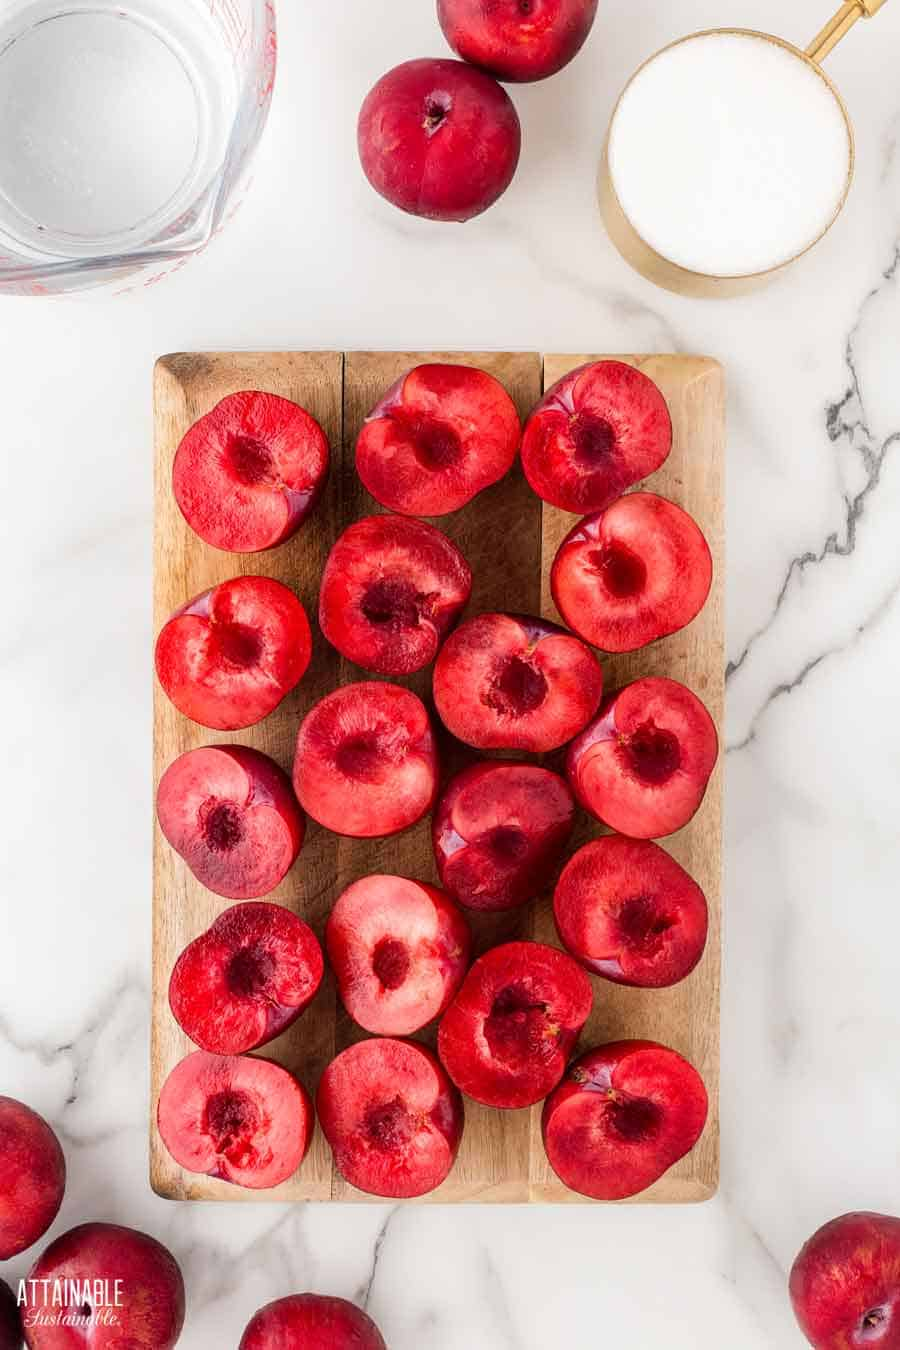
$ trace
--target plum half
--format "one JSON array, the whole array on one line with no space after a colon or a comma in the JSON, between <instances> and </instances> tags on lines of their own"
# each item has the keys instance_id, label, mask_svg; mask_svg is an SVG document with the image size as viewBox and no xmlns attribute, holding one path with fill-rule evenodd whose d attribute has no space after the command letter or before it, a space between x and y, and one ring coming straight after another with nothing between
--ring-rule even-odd
<instances>
[{"instance_id":1,"label":"plum half","mask_svg":"<svg viewBox=\"0 0 900 1350\"><path fill-rule=\"evenodd\" d=\"M334 832L355 837L377 837L396 833L415 823L430 810L437 791L438 758L428 714L422 701L410 691L393 684L372 681L346 685L323 698L309 711L299 730L293 772L294 787L301 805L316 821Z\"/></svg>"},{"instance_id":2,"label":"plum half","mask_svg":"<svg viewBox=\"0 0 900 1350\"><path fill-rule=\"evenodd\" d=\"M567 774L580 804L612 829L634 838L656 838L672 834L689 822L700 806L718 756L718 738L714 722L703 702L679 681L649 676L627 685L608 701L598 718L573 741L567 753Z\"/></svg>"},{"instance_id":3,"label":"plum half","mask_svg":"<svg viewBox=\"0 0 900 1350\"><path fill-rule=\"evenodd\" d=\"M9 1097L0 1096L0 1260L10 1260L38 1241L52 1224L62 1204L66 1180L65 1159L56 1134L42 1116L23 1103Z\"/></svg>"},{"instance_id":4,"label":"plum half","mask_svg":"<svg viewBox=\"0 0 900 1350\"><path fill-rule=\"evenodd\" d=\"M199 537L215 548L240 553L263 551L279 544L294 534L316 503L328 473L330 453L326 436L317 421L304 409L289 400L267 393L247 391L225 397L214 409L194 423L180 443L173 465L173 494L186 521Z\"/></svg>"},{"instance_id":5,"label":"plum half","mask_svg":"<svg viewBox=\"0 0 900 1350\"><path fill-rule=\"evenodd\" d=\"M219 730L241 730L266 718L298 683L310 664L313 640L305 610L293 592L275 579L245 575L223 583L195 598L172 616L159 633L155 655L157 675L168 698L181 713L200 725Z\"/></svg>"},{"instance_id":6,"label":"plum half","mask_svg":"<svg viewBox=\"0 0 900 1350\"><path fill-rule=\"evenodd\" d=\"M521 425L515 405L503 385L490 374L471 366L434 363L416 366L390 388L366 420L356 443L356 468L365 487L378 502L393 511L412 516L440 516L458 510L486 488L502 479L514 463L521 437Z\"/></svg>"},{"instance_id":7,"label":"plum half","mask_svg":"<svg viewBox=\"0 0 900 1350\"><path fill-rule=\"evenodd\" d=\"M525 904L548 885L573 829L576 803L566 781L553 771L534 764L481 761L459 772L444 788L435 810L433 822L433 845L442 886L465 908L484 911L503 911Z\"/></svg>"},{"instance_id":8,"label":"plum half","mask_svg":"<svg viewBox=\"0 0 900 1350\"><path fill-rule=\"evenodd\" d=\"M706 945L708 926L708 905L702 889L674 859L654 842L612 834L590 842L577 851L564 868L554 892L554 915L558 933L566 949L593 973L620 984L649 988L669 987L685 978L697 966Z\"/></svg>"},{"instance_id":9,"label":"plum half","mask_svg":"<svg viewBox=\"0 0 900 1350\"><path fill-rule=\"evenodd\" d=\"M182 952L173 970L169 987L170 1008L182 1029L199 1048L218 1055L239 1055L268 1043L293 1024L315 996L325 971L321 947L311 928L296 915L281 906L264 902L248 902L230 907Z\"/></svg>"},{"instance_id":10,"label":"plum half","mask_svg":"<svg viewBox=\"0 0 900 1350\"><path fill-rule=\"evenodd\" d=\"M593 998L590 980L576 961L556 948L533 942L511 942L491 949L474 963L439 1027L438 1053L456 1087L483 1105L506 1109L530 1106L547 1096L562 1078L568 1058L591 1011Z\"/></svg>"},{"instance_id":11,"label":"plum half","mask_svg":"<svg viewBox=\"0 0 900 1350\"><path fill-rule=\"evenodd\" d=\"M463 1101L434 1055L416 1042L379 1038L361 1041L341 1053L324 1071L316 1098L319 1118L339 1173L357 1189L386 1198L414 1198L436 1189L448 1176L456 1156L464 1124Z\"/></svg>"},{"instance_id":12,"label":"plum half","mask_svg":"<svg viewBox=\"0 0 900 1350\"><path fill-rule=\"evenodd\" d=\"M482 749L511 749L537 753L557 749L581 731L598 710L602 694L602 670L592 651L580 640L555 625L527 616L489 613L467 620L451 635L440 652L434 669L433 690L437 712L450 732L468 745Z\"/></svg>"},{"instance_id":13,"label":"plum half","mask_svg":"<svg viewBox=\"0 0 900 1350\"><path fill-rule=\"evenodd\" d=\"M588 37L596 16L599 0L438 0L437 9L439 22L449 44L463 59L487 71L499 80L513 82L534 82L556 74L575 57Z\"/></svg>"},{"instance_id":14,"label":"plum half","mask_svg":"<svg viewBox=\"0 0 900 1350\"><path fill-rule=\"evenodd\" d=\"M708 1110L707 1092L699 1072L677 1052L652 1041L627 1040L598 1047L585 1053L570 1066L565 1077L546 1102L541 1123L546 1154L554 1172L567 1187L590 1198L609 1201L625 1199L648 1188L695 1146L705 1127Z\"/></svg>"},{"instance_id":15,"label":"plum half","mask_svg":"<svg viewBox=\"0 0 900 1350\"><path fill-rule=\"evenodd\" d=\"M336 901L326 927L326 945L341 999L351 1017L367 1031L383 1036L410 1036L445 1011L463 978L471 957L471 934L465 918L445 893L426 883L389 875L368 875L349 886Z\"/></svg>"},{"instance_id":16,"label":"plum half","mask_svg":"<svg viewBox=\"0 0 900 1350\"><path fill-rule=\"evenodd\" d=\"M369 671L385 675L409 675L433 662L442 641L457 619L471 593L472 573L463 555L443 533L426 522L395 515L377 515L364 518L346 529L332 548L322 576L318 621L324 635L342 655Z\"/></svg>"},{"instance_id":17,"label":"plum half","mask_svg":"<svg viewBox=\"0 0 900 1350\"><path fill-rule=\"evenodd\" d=\"M669 500L645 491L625 494L605 510L580 521L563 541L550 571L553 598L565 622L586 641L609 653L631 652L683 628L693 620L705 605L712 582L712 558L704 535L692 517Z\"/></svg>"},{"instance_id":18,"label":"plum half","mask_svg":"<svg viewBox=\"0 0 900 1350\"><path fill-rule=\"evenodd\" d=\"M655 383L638 369L619 361L601 361L576 368L554 384L531 414L524 429L521 452L523 468L530 485L542 499L559 508L582 515L604 509L624 491L659 468L672 450L672 424L666 401Z\"/></svg>"},{"instance_id":19,"label":"plum half","mask_svg":"<svg viewBox=\"0 0 900 1350\"><path fill-rule=\"evenodd\" d=\"M268 894L282 881L299 854L305 834L305 821L286 775L274 761L257 751L240 745L198 748L182 754L165 770L157 791L157 813L160 827L167 840L204 887L228 899L254 899Z\"/></svg>"},{"instance_id":20,"label":"plum half","mask_svg":"<svg viewBox=\"0 0 900 1350\"><path fill-rule=\"evenodd\" d=\"M360 111L357 134L359 155L364 173L377 193L405 212L437 221L466 221L488 209L507 189L517 169L521 146L521 128L516 110L505 90L486 73L460 61L428 58L404 62L386 73L369 92Z\"/></svg>"},{"instance_id":21,"label":"plum half","mask_svg":"<svg viewBox=\"0 0 900 1350\"><path fill-rule=\"evenodd\" d=\"M307 1293L282 1298L265 1305L252 1317L243 1334L237 1350L387 1350L386 1343L371 1318L353 1304L341 1298Z\"/></svg>"},{"instance_id":22,"label":"plum half","mask_svg":"<svg viewBox=\"0 0 900 1350\"><path fill-rule=\"evenodd\" d=\"M167 1078L160 1093L157 1115L160 1137L174 1160L185 1170L214 1177L252 1190L271 1189L291 1177L304 1159L314 1130L315 1117L310 1097L294 1076L277 1064L256 1056L220 1056L197 1050L180 1061Z\"/></svg>"}]
</instances>

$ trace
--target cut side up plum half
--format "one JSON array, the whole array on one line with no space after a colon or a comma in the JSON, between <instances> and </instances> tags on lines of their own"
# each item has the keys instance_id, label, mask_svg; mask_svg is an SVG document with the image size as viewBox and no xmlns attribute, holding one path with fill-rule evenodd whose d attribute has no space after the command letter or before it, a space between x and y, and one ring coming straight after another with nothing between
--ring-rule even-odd
<instances>
[{"instance_id":1,"label":"cut side up plum half","mask_svg":"<svg viewBox=\"0 0 900 1350\"><path fill-rule=\"evenodd\" d=\"M350 1016L365 1030L384 1036L410 1036L445 1011L463 979L471 954L472 936L464 916L444 892L426 883L389 875L370 875L350 885L337 900L326 927L326 944L341 998Z\"/></svg>"},{"instance_id":2,"label":"cut side up plum half","mask_svg":"<svg viewBox=\"0 0 900 1350\"><path fill-rule=\"evenodd\" d=\"M213 410L194 423L178 446L173 467L173 490L179 507L189 525L201 539L215 548L238 553L256 552L274 547L294 534L316 503L328 474L330 454L327 439L318 422L304 409L289 400L268 393L245 391L224 398Z\"/></svg>"},{"instance_id":3,"label":"cut side up plum half","mask_svg":"<svg viewBox=\"0 0 900 1350\"><path fill-rule=\"evenodd\" d=\"M574 826L575 801L566 781L551 770L532 764L480 761L457 774L443 790L433 817L433 844L441 883L459 903L472 910L501 911L516 908L537 896L550 882Z\"/></svg>"},{"instance_id":4,"label":"cut side up plum half","mask_svg":"<svg viewBox=\"0 0 900 1350\"><path fill-rule=\"evenodd\" d=\"M395 515L377 515L364 518L344 531L331 551L321 581L319 617L323 634L342 655L365 669L383 675L409 675L432 663L442 642L470 598L473 574L462 554L440 530L425 522Z\"/></svg>"},{"instance_id":5,"label":"cut side up plum half","mask_svg":"<svg viewBox=\"0 0 900 1350\"><path fill-rule=\"evenodd\" d=\"M248 902L229 907L210 928L183 951L175 966L170 980L169 999L173 1015L190 1039L203 1050L219 1055L237 1055L263 1046L286 1030L310 1003L321 984L324 968L322 949L310 926L284 907L264 902Z\"/></svg>"},{"instance_id":6,"label":"cut side up plum half","mask_svg":"<svg viewBox=\"0 0 900 1350\"><path fill-rule=\"evenodd\" d=\"M683 979L697 966L705 948L708 929L708 905L702 890L676 860L655 843L613 834L590 842L577 851L564 868L554 893L554 913L557 930L564 945L589 971L617 983L647 988L669 987Z\"/></svg>"},{"instance_id":7,"label":"cut side up plum half","mask_svg":"<svg viewBox=\"0 0 900 1350\"><path fill-rule=\"evenodd\" d=\"M367 418L356 444L356 465L361 481L373 497L388 509L410 516L440 516L460 509L483 490L502 479L514 463L522 435L517 409L504 387L494 377L475 367L444 364L425 364L416 367L395 383Z\"/></svg>"},{"instance_id":8,"label":"cut side up plum half","mask_svg":"<svg viewBox=\"0 0 900 1350\"><path fill-rule=\"evenodd\" d=\"M624 1199L644 1191L694 1148L705 1127L708 1110L707 1092L698 1070L675 1051L654 1042L631 1040L607 1044L588 1052L572 1063L565 1077L546 1102L541 1125L548 1160L561 1181L572 1190L593 1199L609 1201Z\"/></svg>"},{"instance_id":9,"label":"cut side up plum half","mask_svg":"<svg viewBox=\"0 0 900 1350\"><path fill-rule=\"evenodd\" d=\"M371 1318L353 1304L341 1298L305 1293L279 1299L266 1305L255 1314L245 1330L238 1350L387 1350L386 1343Z\"/></svg>"},{"instance_id":10,"label":"cut side up plum half","mask_svg":"<svg viewBox=\"0 0 900 1350\"><path fill-rule=\"evenodd\" d=\"M257 751L237 745L193 749L178 757L164 773L157 792L157 814L162 833L199 881L214 893L230 899L254 899L270 893L282 881L299 854L305 834L305 822L288 778L274 761Z\"/></svg>"},{"instance_id":11,"label":"cut side up plum half","mask_svg":"<svg viewBox=\"0 0 900 1350\"><path fill-rule=\"evenodd\" d=\"M386 73L369 92L360 111L357 133L359 157L364 172L374 190L399 209L431 220L465 222L489 208L507 189L517 169L521 146L521 128L516 109L505 90L487 74L461 61L425 58L404 62Z\"/></svg>"},{"instance_id":12,"label":"cut side up plum half","mask_svg":"<svg viewBox=\"0 0 900 1350\"><path fill-rule=\"evenodd\" d=\"M222 1056L196 1051L180 1061L167 1079L160 1094L157 1117L160 1136L173 1159L187 1171L217 1178L248 1189L259 1190L275 1188L294 1174L306 1155L314 1128L314 1110L307 1091L289 1072L273 1062L254 1056Z\"/></svg>"},{"instance_id":13,"label":"cut side up plum half","mask_svg":"<svg viewBox=\"0 0 900 1350\"><path fill-rule=\"evenodd\" d=\"M553 598L565 622L585 640L609 653L631 652L683 628L694 619L706 603L712 581L712 560L706 540L695 520L675 504L652 493L636 492L623 496L605 510L580 521L568 535L557 554L550 574Z\"/></svg>"},{"instance_id":14,"label":"cut side up plum half","mask_svg":"<svg viewBox=\"0 0 900 1350\"><path fill-rule=\"evenodd\" d=\"M458 55L503 81L528 82L542 80L559 72L575 57L588 37L597 12L598 0L438 0L438 18L445 37Z\"/></svg>"},{"instance_id":15,"label":"cut side up plum half","mask_svg":"<svg viewBox=\"0 0 900 1350\"><path fill-rule=\"evenodd\" d=\"M486 1106L508 1109L527 1107L543 1099L559 1082L579 1034L592 1010L592 984L580 966L570 957L556 948L533 942L512 942L493 948L475 962L440 1025L438 1047L440 1058L452 1080L463 1093Z\"/></svg>"},{"instance_id":16,"label":"cut side up plum half","mask_svg":"<svg viewBox=\"0 0 900 1350\"><path fill-rule=\"evenodd\" d=\"M601 511L630 487L661 467L672 449L672 424L666 401L655 383L638 369L620 361L602 361L580 367L563 377L547 392L526 423L522 443L522 464L530 485L542 499L559 508L579 514Z\"/></svg>"},{"instance_id":17,"label":"cut side up plum half","mask_svg":"<svg viewBox=\"0 0 900 1350\"><path fill-rule=\"evenodd\" d=\"M718 756L718 739L715 725L705 705L687 687L671 679L648 677L626 686L610 699L597 719L569 746L566 771L576 796L584 808L612 829L633 838L652 839L672 834L690 821L701 804Z\"/></svg>"},{"instance_id":18,"label":"cut side up plum half","mask_svg":"<svg viewBox=\"0 0 900 1350\"><path fill-rule=\"evenodd\" d=\"M293 592L276 580L258 576L244 576L228 581L202 594L174 614L161 630L156 646L156 670L163 689L178 711L198 724L218 730L241 730L266 718L298 683L310 664L313 640L305 610Z\"/></svg>"},{"instance_id":19,"label":"cut side up plum half","mask_svg":"<svg viewBox=\"0 0 900 1350\"><path fill-rule=\"evenodd\" d=\"M428 714L422 701L410 691L394 684L371 681L344 686L319 701L305 717L298 735L293 774L296 794L303 808L322 825L337 833L355 837L377 837L396 833L415 823L430 810L437 792L438 758Z\"/></svg>"},{"instance_id":20,"label":"cut side up plum half","mask_svg":"<svg viewBox=\"0 0 900 1350\"><path fill-rule=\"evenodd\" d=\"M433 690L436 710L450 733L467 744L480 749L511 749L535 753L557 749L581 731L596 713L602 696L602 670L595 656L583 642L557 626L529 616L489 613L465 621L449 638L440 652L434 671Z\"/></svg>"},{"instance_id":21,"label":"cut side up plum half","mask_svg":"<svg viewBox=\"0 0 900 1350\"><path fill-rule=\"evenodd\" d=\"M360 1191L387 1198L411 1198L431 1192L445 1180L453 1166L464 1126L464 1112L461 1097L434 1056L418 1043L380 1038L361 1041L341 1053L326 1069L319 1086L317 1104L320 1121L340 1174Z\"/></svg>"}]
</instances>

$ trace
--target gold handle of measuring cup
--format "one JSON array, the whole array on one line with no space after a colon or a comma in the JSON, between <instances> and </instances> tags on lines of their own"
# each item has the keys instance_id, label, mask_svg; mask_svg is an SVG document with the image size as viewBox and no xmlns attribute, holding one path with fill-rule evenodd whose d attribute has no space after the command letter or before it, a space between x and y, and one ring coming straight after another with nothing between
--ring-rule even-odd
<instances>
[{"instance_id":1,"label":"gold handle of measuring cup","mask_svg":"<svg viewBox=\"0 0 900 1350\"><path fill-rule=\"evenodd\" d=\"M860 18L872 18L887 0L847 0L840 9L806 49L806 55L818 63L824 60L837 44L841 41Z\"/></svg>"}]
</instances>

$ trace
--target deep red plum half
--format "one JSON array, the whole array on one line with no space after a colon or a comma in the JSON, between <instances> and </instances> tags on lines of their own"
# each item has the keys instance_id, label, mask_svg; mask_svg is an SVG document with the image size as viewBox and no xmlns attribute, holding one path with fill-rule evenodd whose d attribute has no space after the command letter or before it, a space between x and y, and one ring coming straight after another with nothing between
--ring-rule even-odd
<instances>
[{"instance_id":1,"label":"deep red plum half","mask_svg":"<svg viewBox=\"0 0 900 1350\"><path fill-rule=\"evenodd\" d=\"M356 444L356 468L365 487L378 502L392 511L411 516L441 516L462 508L480 492L502 479L513 465L521 439L521 425L516 407L503 385L491 375L473 366L432 363L415 367L393 385L367 417Z\"/></svg>"},{"instance_id":2,"label":"deep red plum half","mask_svg":"<svg viewBox=\"0 0 900 1350\"><path fill-rule=\"evenodd\" d=\"M341 1053L324 1071L316 1098L319 1118L340 1175L359 1190L386 1198L413 1198L433 1191L450 1173L457 1153L464 1123L463 1101L436 1058L422 1046L414 1042L381 1038L361 1041Z\"/></svg>"},{"instance_id":3,"label":"deep red plum half","mask_svg":"<svg viewBox=\"0 0 900 1350\"><path fill-rule=\"evenodd\" d=\"M575 800L565 780L550 770L534 764L481 761L461 771L445 786L436 807L433 822L433 844L441 883L461 905L473 910L498 911L516 908L537 896L550 882L574 826Z\"/></svg>"},{"instance_id":4,"label":"deep red plum half","mask_svg":"<svg viewBox=\"0 0 900 1350\"><path fill-rule=\"evenodd\" d=\"M294 534L316 503L327 477L330 455L326 436L317 421L304 409L289 400L267 393L246 391L224 398L213 410L194 423L180 443L173 465L173 488L176 501L189 526L210 546L240 554L273 548Z\"/></svg>"},{"instance_id":5,"label":"deep red plum half","mask_svg":"<svg viewBox=\"0 0 900 1350\"><path fill-rule=\"evenodd\" d=\"M429 665L470 597L472 573L462 553L441 531L426 522L396 515L377 515L364 518L344 531L331 551L324 570L320 591L319 620L324 637L346 658L369 671L384 675L407 676Z\"/></svg>"},{"instance_id":6,"label":"deep red plum half","mask_svg":"<svg viewBox=\"0 0 900 1350\"><path fill-rule=\"evenodd\" d=\"M525 426L521 451L523 468L530 485L542 499L562 509L582 515L603 510L623 492L662 466L672 447L672 424L666 401L655 383L638 369L619 361L602 361L576 368L552 386L532 413Z\"/></svg>"},{"instance_id":7,"label":"deep red plum half","mask_svg":"<svg viewBox=\"0 0 900 1350\"><path fill-rule=\"evenodd\" d=\"M272 759L253 749L237 746L219 746L194 749L178 757L163 774L157 793L157 816L164 836L201 883L216 894L232 899L254 899L270 893L284 878L300 852L305 834L305 821L286 775Z\"/></svg>"},{"instance_id":8,"label":"deep red plum half","mask_svg":"<svg viewBox=\"0 0 900 1350\"><path fill-rule=\"evenodd\" d=\"M700 1074L678 1053L654 1042L632 1040L611 1043L586 1052L570 1066L563 1080L546 1102L542 1119L543 1139L549 1162L560 1180L571 1189L594 1200L623 1200L648 1188L695 1146L703 1131L709 1110L706 1090Z\"/></svg>"},{"instance_id":9,"label":"deep red plum half","mask_svg":"<svg viewBox=\"0 0 900 1350\"><path fill-rule=\"evenodd\" d=\"M569 1056L592 1009L593 995L588 977L573 959L555 947L533 942L512 942L493 948L475 962L439 1026L438 1055L452 1080L463 1093L484 1105L506 1109L527 1107L546 1097L562 1077Z\"/></svg>"},{"instance_id":10,"label":"deep red plum half","mask_svg":"<svg viewBox=\"0 0 900 1350\"><path fill-rule=\"evenodd\" d=\"M609 700L596 720L568 747L566 773L580 804L612 829L634 838L656 838L668 835L688 824L700 806L718 756L718 738L714 722L703 702L681 683L651 676L627 685Z\"/></svg>"},{"instance_id":11,"label":"deep red plum half","mask_svg":"<svg viewBox=\"0 0 900 1350\"><path fill-rule=\"evenodd\" d=\"M200 725L219 730L238 730L255 724L270 714L299 682L309 666L312 653L312 636L304 607L291 590L273 578L246 576L227 581L195 598L171 617L159 634L155 655L157 675L165 692L178 711Z\"/></svg>"},{"instance_id":12,"label":"deep red plum half","mask_svg":"<svg viewBox=\"0 0 900 1350\"><path fill-rule=\"evenodd\" d=\"M299 730L293 772L294 787L301 805L316 821L334 832L355 837L377 837L396 833L415 823L430 810L437 792L438 758L428 714L422 701L408 690L394 684L371 681L344 686L319 701L308 713Z\"/></svg>"},{"instance_id":13,"label":"deep red plum half","mask_svg":"<svg viewBox=\"0 0 900 1350\"><path fill-rule=\"evenodd\" d=\"M448 730L462 742L480 749L511 749L535 753L555 750L579 733L596 713L602 696L602 670L595 656L583 642L555 625L527 616L489 613L465 621L445 642L434 668L433 691L436 709Z\"/></svg>"},{"instance_id":14,"label":"deep red plum half","mask_svg":"<svg viewBox=\"0 0 900 1350\"><path fill-rule=\"evenodd\" d=\"M601 512L581 520L567 536L556 555L551 572L551 587L555 603L566 623L585 640L608 653L631 652L682 629L694 619L706 603L712 581L712 559L705 537L693 518L675 504L650 492L628 493Z\"/></svg>"},{"instance_id":15,"label":"deep red plum half","mask_svg":"<svg viewBox=\"0 0 900 1350\"><path fill-rule=\"evenodd\" d=\"M558 933L566 949L591 972L617 983L646 988L670 987L685 978L697 965L705 948L708 930L708 905L702 889L674 859L654 842L611 834L588 843L575 853L561 874L554 893L554 915Z\"/></svg>"},{"instance_id":16,"label":"deep red plum half","mask_svg":"<svg viewBox=\"0 0 900 1350\"><path fill-rule=\"evenodd\" d=\"M321 947L311 928L296 915L281 906L264 902L248 902L230 907L208 929L182 952L173 970L168 991L171 1010L182 1029L199 1048L220 1055L239 1055L268 1043L292 1025L315 996L325 971Z\"/></svg>"}]
</instances>

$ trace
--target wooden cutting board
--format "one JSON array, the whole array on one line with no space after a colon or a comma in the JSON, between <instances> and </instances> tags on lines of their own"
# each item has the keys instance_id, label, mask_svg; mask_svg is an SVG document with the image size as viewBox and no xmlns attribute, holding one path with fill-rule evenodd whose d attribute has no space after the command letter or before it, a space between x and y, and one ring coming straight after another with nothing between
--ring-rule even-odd
<instances>
[{"instance_id":1,"label":"wooden cutting board","mask_svg":"<svg viewBox=\"0 0 900 1350\"><path fill-rule=\"evenodd\" d=\"M299 594L315 627L319 578L329 549L342 528L362 515L381 511L355 475L353 450L361 422L388 386L416 363L436 360L480 366L505 383L523 418L562 373L597 356L520 353L321 353L179 354L161 359L156 370L155 632L187 599L236 574L265 574L282 580ZM317 511L291 541L262 555L234 555L208 548L184 523L171 492L171 467L179 441L191 424L228 394L250 388L279 394L302 404L322 423L333 449L332 475ZM701 695L722 727L724 688L724 378L718 363L703 357L679 356L624 357L653 377L668 400L674 424L674 447L668 462L646 485L684 506L704 528L715 562L714 589L702 614L688 629L634 655L603 659L607 690L643 674L665 674L681 680ZM705 888L710 904L710 938L704 959L688 979L671 990L641 992L594 979L595 1009L580 1046L631 1036L659 1039L687 1055L702 1073L710 1094L710 1117L704 1136L693 1152L637 1200L664 1203L706 1200L718 1183L719 972L720 963L721 765L693 822L664 844ZM321 1130L297 1176L271 1192L252 1192L185 1171L172 1160L157 1134L155 1111L160 1088L175 1064L194 1048L177 1026L167 1005L168 980L176 958L229 904L202 888L154 826L151 1185L164 1198L240 1201L369 1200L335 1173ZM499 608L558 617L549 594L549 571L556 549L575 518L539 502L516 465L509 476L461 511L434 522L460 546L474 570L474 590L468 613ZM547 1164L540 1139L540 1111L494 1112L466 1100L466 1129L455 1169L429 1202L583 1201L559 1183ZM396 872L436 882L428 821L397 837L365 841L336 837L310 821L301 858L271 898L298 911L321 936L330 907L345 885L369 872ZM186 721L156 687L154 714L154 786L171 760L187 749L210 743L241 743L263 750L290 772L297 726L308 707L336 684L374 678L338 656L315 629L315 659L300 686L260 725L234 734L211 732ZM327 1061L362 1034L344 1013L329 975L313 1004L290 1030L260 1052L294 1071L313 1094ZM557 944L549 895L511 915L472 916L479 949L518 936ZM444 737L445 768L449 772L478 756ZM430 670L402 681L430 701ZM603 830L582 817L573 847ZM420 1037L433 1046L434 1027Z\"/></svg>"}]
</instances>

